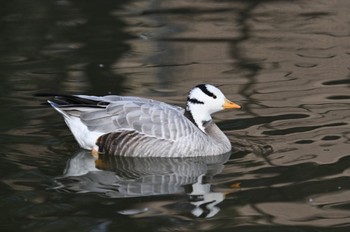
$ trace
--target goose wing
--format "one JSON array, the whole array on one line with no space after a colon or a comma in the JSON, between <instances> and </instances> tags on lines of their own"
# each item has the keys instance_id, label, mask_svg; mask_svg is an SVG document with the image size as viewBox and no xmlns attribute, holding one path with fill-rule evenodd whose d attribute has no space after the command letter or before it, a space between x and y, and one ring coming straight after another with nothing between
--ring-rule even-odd
<instances>
[{"instance_id":1,"label":"goose wing","mask_svg":"<svg viewBox=\"0 0 350 232\"><path fill-rule=\"evenodd\" d=\"M179 107L170 105L165 103L148 99L133 98L131 99L123 98L118 101L114 100L106 104L106 99L103 100L104 104L99 104L101 108L91 108L91 110L87 109L84 107L79 107L80 114L79 116L82 123L85 124L90 131L96 131L104 133L111 133L109 132L132 130L138 133L155 138L175 141L175 140L193 133L197 129L183 114L183 109Z\"/></svg>"},{"instance_id":2,"label":"goose wing","mask_svg":"<svg viewBox=\"0 0 350 232\"><path fill-rule=\"evenodd\" d=\"M94 102L98 102L97 105L109 103L117 103L122 101L127 102L135 102L148 103L158 105L165 106L181 112L184 113L185 111L182 107L174 105L172 105L159 101L151 99L139 97L131 96L108 95L106 96L97 96L79 95L75 95L73 96L80 99L89 100L90 100Z\"/></svg>"}]
</instances>

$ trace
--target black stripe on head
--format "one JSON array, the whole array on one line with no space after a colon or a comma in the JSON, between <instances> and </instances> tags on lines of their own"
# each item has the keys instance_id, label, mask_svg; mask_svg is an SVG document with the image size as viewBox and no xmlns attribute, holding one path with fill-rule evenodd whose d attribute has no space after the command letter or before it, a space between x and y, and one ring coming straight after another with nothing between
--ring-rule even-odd
<instances>
[{"instance_id":1,"label":"black stripe on head","mask_svg":"<svg viewBox=\"0 0 350 232\"><path fill-rule=\"evenodd\" d=\"M204 102L200 101L195 98L189 98L188 97L187 102L190 102L194 104L204 104Z\"/></svg>"},{"instance_id":2,"label":"black stripe on head","mask_svg":"<svg viewBox=\"0 0 350 232\"><path fill-rule=\"evenodd\" d=\"M201 92L203 92L207 95L215 99L217 98L217 96L208 90L205 84L202 84L195 86L199 88L203 91Z\"/></svg>"}]
</instances>

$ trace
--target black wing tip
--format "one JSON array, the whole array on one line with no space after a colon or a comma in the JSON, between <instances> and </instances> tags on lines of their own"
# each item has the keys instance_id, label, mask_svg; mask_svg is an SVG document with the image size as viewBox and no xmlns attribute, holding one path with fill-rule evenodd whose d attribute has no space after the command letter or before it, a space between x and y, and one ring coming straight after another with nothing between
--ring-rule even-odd
<instances>
[{"instance_id":1,"label":"black wing tip","mask_svg":"<svg viewBox=\"0 0 350 232\"><path fill-rule=\"evenodd\" d=\"M46 106L50 106L50 105L55 108L59 108L78 107L99 108L106 108L109 104L109 102L94 100L78 96L78 95L55 94L50 93L34 93L36 94L32 94L36 97L44 97L48 99L47 102L40 104Z\"/></svg>"},{"instance_id":2,"label":"black wing tip","mask_svg":"<svg viewBox=\"0 0 350 232\"><path fill-rule=\"evenodd\" d=\"M36 93L32 95L35 97L44 97L50 100L58 105L98 105L99 101L89 99L80 97L76 95L61 94L47 93Z\"/></svg>"},{"instance_id":3,"label":"black wing tip","mask_svg":"<svg viewBox=\"0 0 350 232\"><path fill-rule=\"evenodd\" d=\"M31 95L34 97L47 98L51 98L52 100L59 94L45 93L35 93ZM45 101L40 103L41 106L54 106L50 103L54 103L52 101L48 100Z\"/></svg>"}]
</instances>

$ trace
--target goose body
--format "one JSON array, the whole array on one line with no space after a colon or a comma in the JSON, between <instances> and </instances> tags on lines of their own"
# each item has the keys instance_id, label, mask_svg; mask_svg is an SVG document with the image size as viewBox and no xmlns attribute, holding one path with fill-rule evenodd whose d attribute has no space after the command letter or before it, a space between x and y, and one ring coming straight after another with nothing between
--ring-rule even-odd
<instances>
[{"instance_id":1,"label":"goose body","mask_svg":"<svg viewBox=\"0 0 350 232\"><path fill-rule=\"evenodd\" d=\"M217 155L229 152L231 148L231 143L225 135L212 120L211 114L226 108L241 108L236 104L227 100L219 89L209 84L203 84L195 87L189 92L186 109L155 100L137 97L109 95L100 97L83 95L54 95L54 100L48 101L55 110L62 114L66 123L77 141L82 148L119 156L157 157L188 157Z\"/></svg>"}]
</instances>

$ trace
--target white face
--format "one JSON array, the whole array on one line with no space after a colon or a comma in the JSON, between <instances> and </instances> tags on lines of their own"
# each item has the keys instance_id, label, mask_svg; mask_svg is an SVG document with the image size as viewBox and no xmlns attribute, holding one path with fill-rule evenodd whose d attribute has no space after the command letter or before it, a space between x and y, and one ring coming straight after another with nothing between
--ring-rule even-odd
<instances>
[{"instance_id":1,"label":"white face","mask_svg":"<svg viewBox=\"0 0 350 232\"><path fill-rule=\"evenodd\" d=\"M214 86L207 84L203 85L201 85L197 86L191 90L188 96L187 107L188 105L189 110L191 110L192 114L200 113L201 114L211 114L224 109L225 97L223 93L217 88Z\"/></svg>"}]
</instances>

